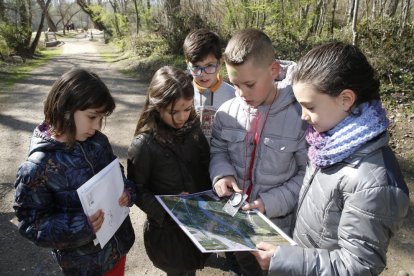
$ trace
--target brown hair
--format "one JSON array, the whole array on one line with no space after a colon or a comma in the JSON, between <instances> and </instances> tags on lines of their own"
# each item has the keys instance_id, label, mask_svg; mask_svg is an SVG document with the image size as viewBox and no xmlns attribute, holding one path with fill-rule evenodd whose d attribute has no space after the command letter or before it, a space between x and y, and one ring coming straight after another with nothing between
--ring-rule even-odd
<instances>
[{"instance_id":1,"label":"brown hair","mask_svg":"<svg viewBox=\"0 0 414 276\"><path fill-rule=\"evenodd\" d=\"M76 127L74 119L74 113L79 110L81 111L92 108L101 108L105 116L109 116L115 108L115 102L107 87L96 74L84 69L72 69L65 73L55 81L44 103L44 110L45 122L51 126L51 132L58 135L65 134L67 139L66 143L70 147L75 143L76 135Z\"/></svg>"},{"instance_id":2,"label":"brown hair","mask_svg":"<svg viewBox=\"0 0 414 276\"><path fill-rule=\"evenodd\" d=\"M183 49L184 55L186 60L192 63L195 63L200 61L207 57L209 54L213 54L219 61L222 56L222 49L220 39L216 33L211 31L207 29L198 29L190 32L186 37L183 44Z\"/></svg>"},{"instance_id":3,"label":"brown hair","mask_svg":"<svg viewBox=\"0 0 414 276\"><path fill-rule=\"evenodd\" d=\"M224 59L227 64L234 65L240 65L244 63L249 60L252 60L254 64L259 66L268 65L274 60L275 56L274 48L270 39L265 33L259 30L255 29L247 29L238 32L230 39L224 53Z\"/></svg>"},{"instance_id":4,"label":"brown hair","mask_svg":"<svg viewBox=\"0 0 414 276\"><path fill-rule=\"evenodd\" d=\"M158 111L172 103L171 110L174 110L175 102L181 98L188 99L192 99L194 96L194 90L191 78L181 70L170 66L164 66L157 70L150 82L144 107L137 124L135 132L135 136L141 133L149 133L157 129L157 126L160 121L160 115ZM193 107L189 119L192 120L197 116Z\"/></svg>"}]
</instances>

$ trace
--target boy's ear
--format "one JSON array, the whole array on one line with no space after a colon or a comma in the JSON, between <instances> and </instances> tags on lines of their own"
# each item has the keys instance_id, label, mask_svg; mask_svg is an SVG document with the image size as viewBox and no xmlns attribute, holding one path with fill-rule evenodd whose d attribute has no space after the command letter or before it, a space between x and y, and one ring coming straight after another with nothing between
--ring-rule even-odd
<instances>
[{"instance_id":1,"label":"boy's ear","mask_svg":"<svg viewBox=\"0 0 414 276\"><path fill-rule=\"evenodd\" d=\"M276 79L279 74L280 70L280 64L275 60L273 60L271 64L271 68L272 74L273 79Z\"/></svg>"},{"instance_id":2,"label":"boy's ear","mask_svg":"<svg viewBox=\"0 0 414 276\"><path fill-rule=\"evenodd\" d=\"M354 91L350 89L344 89L339 95L341 103L345 112L349 112L355 103L357 98L357 97Z\"/></svg>"}]
</instances>

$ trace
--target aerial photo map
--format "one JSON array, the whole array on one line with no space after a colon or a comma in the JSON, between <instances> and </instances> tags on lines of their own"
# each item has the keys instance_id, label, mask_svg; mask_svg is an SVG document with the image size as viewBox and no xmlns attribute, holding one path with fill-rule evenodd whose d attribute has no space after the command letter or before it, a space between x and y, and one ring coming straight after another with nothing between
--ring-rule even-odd
<instances>
[{"instance_id":1,"label":"aerial photo map","mask_svg":"<svg viewBox=\"0 0 414 276\"><path fill-rule=\"evenodd\" d=\"M256 211L247 212L239 210L234 217L222 210L227 201L226 198L218 198L211 190L203 192L187 195L160 195L156 196L157 199L183 230L187 234L203 253L211 252L234 251L251 251L256 250L255 245L262 241L274 244L296 244L290 238L262 214Z\"/></svg>"}]
</instances>

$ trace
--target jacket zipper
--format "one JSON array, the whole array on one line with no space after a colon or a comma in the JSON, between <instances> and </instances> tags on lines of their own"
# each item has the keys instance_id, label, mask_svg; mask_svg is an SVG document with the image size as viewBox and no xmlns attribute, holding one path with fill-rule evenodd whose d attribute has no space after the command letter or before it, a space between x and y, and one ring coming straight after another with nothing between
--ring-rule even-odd
<instances>
[{"instance_id":1,"label":"jacket zipper","mask_svg":"<svg viewBox=\"0 0 414 276\"><path fill-rule=\"evenodd\" d=\"M84 150L82 145L79 143L78 143L80 147L85 159L90 166L92 170L93 174L94 175L95 175L95 171L93 166L92 164L87 157L85 150Z\"/></svg>"},{"instance_id":2,"label":"jacket zipper","mask_svg":"<svg viewBox=\"0 0 414 276\"><path fill-rule=\"evenodd\" d=\"M311 237L310 235L306 234L304 234L310 244L315 248L319 248L319 247L316 243Z\"/></svg>"},{"instance_id":3,"label":"jacket zipper","mask_svg":"<svg viewBox=\"0 0 414 276\"><path fill-rule=\"evenodd\" d=\"M309 184L306 188L298 204L298 206L295 217L294 221L296 221L300 209L306 195L313 181L316 174L316 173L321 169L317 167L314 171L309 180Z\"/></svg>"}]
</instances>

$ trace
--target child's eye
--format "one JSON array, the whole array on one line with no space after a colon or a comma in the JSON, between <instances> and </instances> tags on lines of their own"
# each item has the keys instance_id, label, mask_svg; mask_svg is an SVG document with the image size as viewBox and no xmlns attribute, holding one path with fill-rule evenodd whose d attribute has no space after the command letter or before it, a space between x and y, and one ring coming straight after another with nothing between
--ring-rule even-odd
<instances>
[{"instance_id":1,"label":"child's eye","mask_svg":"<svg viewBox=\"0 0 414 276\"><path fill-rule=\"evenodd\" d=\"M252 84L246 84L247 87L250 88L254 87L255 84L254 83Z\"/></svg>"}]
</instances>

